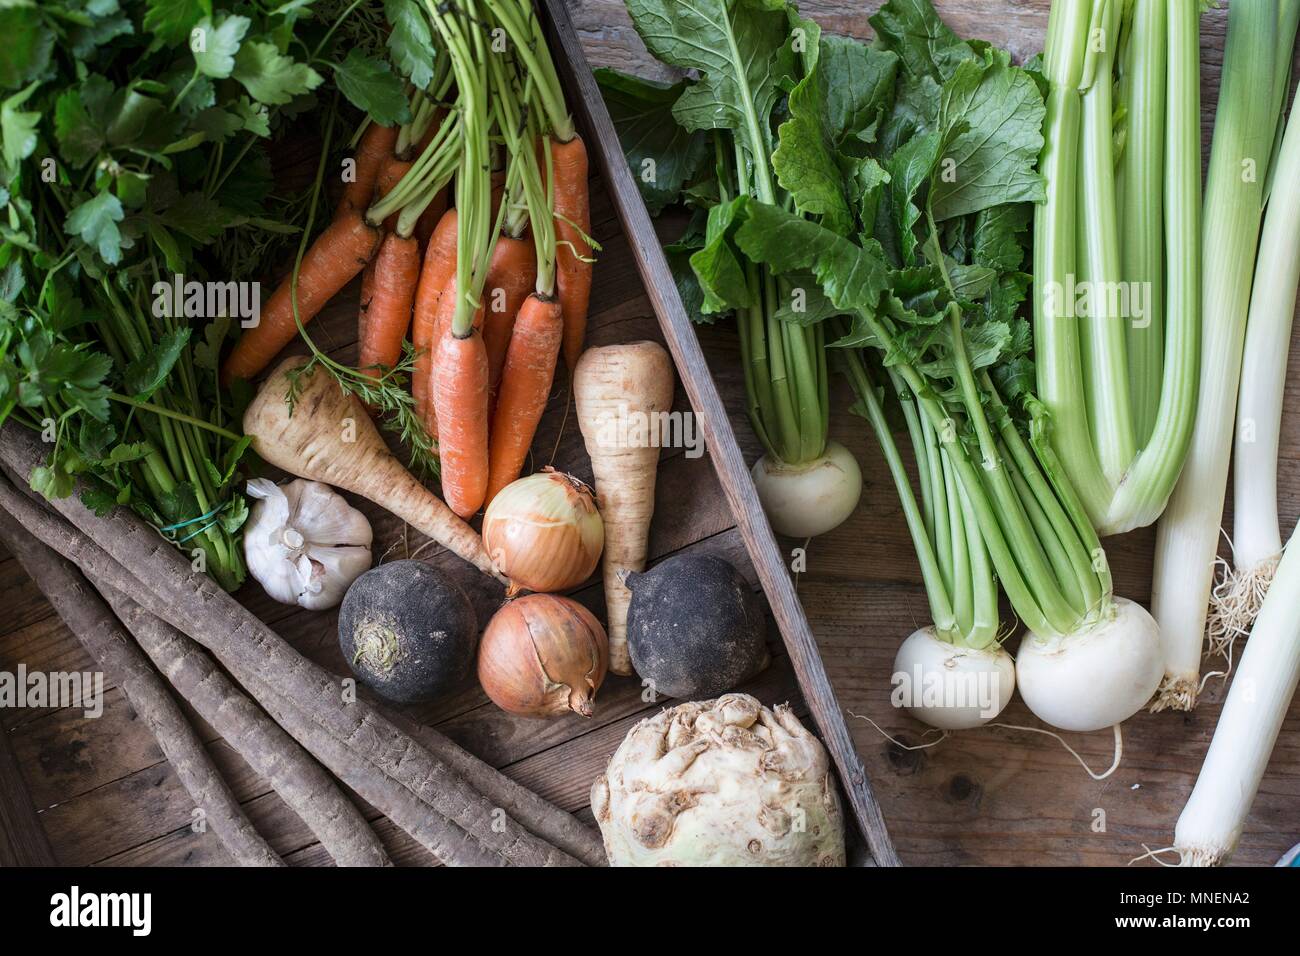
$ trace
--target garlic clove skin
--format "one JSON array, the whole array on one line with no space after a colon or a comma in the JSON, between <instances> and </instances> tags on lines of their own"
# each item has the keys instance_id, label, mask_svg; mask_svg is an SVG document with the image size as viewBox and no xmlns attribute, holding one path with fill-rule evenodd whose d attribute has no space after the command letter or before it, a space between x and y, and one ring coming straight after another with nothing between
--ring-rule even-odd
<instances>
[{"instance_id":1,"label":"garlic clove skin","mask_svg":"<svg viewBox=\"0 0 1300 956\"><path fill-rule=\"evenodd\" d=\"M290 483L286 493L292 504L290 524L303 534L309 544L329 547L341 545L370 547L373 539L372 529L368 521L361 512L347 504L346 500L328 486L320 483L298 479ZM295 485L304 487L292 489Z\"/></svg>"},{"instance_id":2,"label":"garlic clove skin","mask_svg":"<svg viewBox=\"0 0 1300 956\"><path fill-rule=\"evenodd\" d=\"M271 481L264 479L254 479L247 482L246 492L250 498L256 499L244 528L244 547L246 563L250 574L261 584L271 598L281 603L297 604L299 591L299 577L294 566L292 551L283 541L283 532L289 521L290 505L287 495Z\"/></svg>"},{"instance_id":3,"label":"garlic clove skin","mask_svg":"<svg viewBox=\"0 0 1300 956\"><path fill-rule=\"evenodd\" d=\"M315 610L337 606L353 580L370 567L373 535L367 518L326 485L298 478L280 487L265 479L253 479L247 483L247 495L256 500L245 528L245 557L250 573L276 601Z\"/></svg>"},{"instance_id":4,"label":"garlic clove skin","mask_svg":"<svg viewBox=\"0 0 1300 956\"><path fill-rule=\"evenodd\" d=\"M347 546L343 547L314 547L300 558L296 565L300 590L296 603L307 609L318 610L331 608L339 604L351 583L371 566L372 556L369 546Z\"/></svg>"}]
</instances>

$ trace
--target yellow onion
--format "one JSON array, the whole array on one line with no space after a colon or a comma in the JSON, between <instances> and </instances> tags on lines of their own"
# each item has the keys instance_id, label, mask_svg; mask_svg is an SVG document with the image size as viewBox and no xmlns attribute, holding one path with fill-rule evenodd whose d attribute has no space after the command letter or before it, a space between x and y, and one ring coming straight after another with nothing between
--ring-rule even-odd
<instances>
[{"instance_id":1,"label":"yellow onion","mask_svg":"<svg viewBox=\"0 0 1300 956\"><path fill-rule=\"evenodd\" d=\"M604 546L604 527L591 489L580 480L550 469L519 479L502 489L491 501L484 516L482 535L484 546L499 570L511 580L511 594L524 590L543 592L563 591L581 585L593 574Z\"/></svg>"},{"instance_id":2,"label":"yellow onion","mask_svg":"<svg viewBox=\"0 0 1300 956\"><path fill-rule=\"evenodd\" d=\"M524 717L552 717L571 710L586 718L592 716L594 695L604 679L608 664L608 643L604 629L590 611L572 599L550 594L533 594L507 602L489 622L481 640L478 659L478 676L485 693L503 710Z\"/></svg>"}]
</instances>

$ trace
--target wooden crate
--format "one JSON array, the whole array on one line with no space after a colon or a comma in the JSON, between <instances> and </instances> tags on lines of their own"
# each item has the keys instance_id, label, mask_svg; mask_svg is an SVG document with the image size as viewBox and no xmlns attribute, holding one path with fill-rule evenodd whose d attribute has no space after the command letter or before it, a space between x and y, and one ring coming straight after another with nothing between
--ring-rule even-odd
<instances>
[{"instance_id":1,"label":"wooden crate","mask_svg":"<svg viewBox=\"0 0 1300 956\"><path fill-rule=\"evenodd\" d=\"M545 14L552 47L568 90L570 104L583 121L588 145L627 235L634 238L632 253L703 435L729 506L779 628L807 705L837 768L849 806L875 862L893 867L899 863L865 769L856 751L785 560L760 503L746 463L692 325L684 309L666 259L563 0L543 0L537 5Z\"/></svg>"}]
</instances>

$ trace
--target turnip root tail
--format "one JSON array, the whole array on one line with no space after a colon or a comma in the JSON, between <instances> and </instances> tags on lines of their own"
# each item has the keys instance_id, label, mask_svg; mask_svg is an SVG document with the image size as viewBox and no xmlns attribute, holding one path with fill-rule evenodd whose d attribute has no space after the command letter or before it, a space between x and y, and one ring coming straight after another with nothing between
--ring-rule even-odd
<instances>
[{"instance_id":1,"label":"turnip root tail","mask_svg":"<svg viewBox=\"0 0 1300 956\"><path fill-rule=\"evenodd\" d=\"M623 675L633 674L625 635L630 592L623 580L627 572L644 571L659 455L659 415L671 410L674 385L673 365L667 352L657 343L646 341L588 349L581 357L574 372L574 389L580 426L593 467L598 504L605 526L603 578L606 599L611 672Z\"/></svg>"},{"instance_id":2,"label":"turnip root tail","mask_svg":"<svg viewBox=\"0 0 1300 956\"><path fill-rule=\"evenodd\" d=\"M253 438L253 448L265 461L299 477L320 481L371 500L488 574L500 578L477 533L413 477L390 452L358 398L343 391L329 375L318 369L296 378L297 397L292 411L286 400L290 387L289 373L305 364L302 356L288 358L273 371L245 412L244 431Z\"/></svg>"}]
</instances>

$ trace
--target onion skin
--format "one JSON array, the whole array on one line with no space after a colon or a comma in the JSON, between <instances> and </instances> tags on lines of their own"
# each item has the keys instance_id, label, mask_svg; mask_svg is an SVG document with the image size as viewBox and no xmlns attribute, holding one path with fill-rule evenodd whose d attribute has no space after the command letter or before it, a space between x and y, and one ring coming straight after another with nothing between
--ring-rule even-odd
<instances>
[{"instance_id":1,"label":"onion skin","mask_svg":"<svg viewBox=\"0 0 1300 956\"><path fill-rule=\"evenodd\" d=\"M549 594L533 594L507 602L491 619L481 639L478 661L478 676L483 689L496 705L517 716L547 718L571 711L587 718L594 713L594 697L608 669L608 643L605 631L591 612L571 599Z\"/></svg>"},{"instance_id":2,"label":"onion skin","mask_svg":"<svg viewBox=\"0 0 1300 956\"><path fill-rule=\"evenodd\" d=\"M604 546L604 527L592 490L579 480L548 468L539 473L521 478L502 489L488 506L481 529L484 546L497 568L510 579L510 595L523 591L550 592L569 590L587 581L595 571Z\"/></svg>"}]
</instances>

